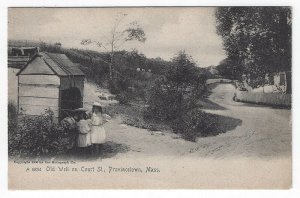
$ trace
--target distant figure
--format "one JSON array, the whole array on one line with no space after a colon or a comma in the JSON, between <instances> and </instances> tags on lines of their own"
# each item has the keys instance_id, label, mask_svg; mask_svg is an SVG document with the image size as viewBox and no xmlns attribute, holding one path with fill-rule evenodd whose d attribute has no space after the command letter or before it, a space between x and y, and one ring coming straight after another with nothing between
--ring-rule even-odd
<instances>
[{"instance_id":1,"label":"distant figure","mask_svg":"<svg viewBox=\"0 0 300 198\"><path fill-rule=\"evenodd\" d=\"M98 154L100 150L102 153L103 148L102 147L106 140L106 133L104 128L103 125L110 117L107 115L103 115L102 108L100 104L96 102L93 105L92 109L91 124L92 124L91 131L91 142L93 145L93 150L94 154Z\"/></svg>"}]
</instances>

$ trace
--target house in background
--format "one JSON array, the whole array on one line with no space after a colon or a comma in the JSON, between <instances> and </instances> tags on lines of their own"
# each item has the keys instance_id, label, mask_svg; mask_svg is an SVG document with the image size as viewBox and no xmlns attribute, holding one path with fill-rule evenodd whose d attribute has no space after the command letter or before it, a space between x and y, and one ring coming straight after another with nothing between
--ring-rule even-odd
<instances>
[{"instance_id":1,"label":"house in background","mask_svg":"<svg viewBox=\"0 0 300 198\"><path fill-rule=\"evenodd\" d=\"M278 93L278 92L286 94L291 94L292 92L292 84L291 71L283 71L285 72L271 73L266 73L265 76L264 81L264 85L262 86L252 88L249 85L253 79L250 78L250 74L246 75L242 75L242 80L244 84L248 91L258 92L271 93Z\"/></svg>"},{"instance_id":2,"label":"house in background","mask_svg":"<svg viewBox=\"0 0 300 198\"><path fill-rule=\"evenodd\" d=\"M18 110L19 114L28 115L39 115L43 114L48 110L52 110L55 118L61 119L67 116L70 111L83 106L84 74L79 68L79 66L70 61L66 55L60 54L48 53L44 52L35 54L21 70L17 73L18 79Z\"/></svg>"},{"instance_id":3,"label":"house in background","mask_svg":"<svg viewBox=\"0 0 300 198\"><path fill-rule=\"evenodd\" d=\"M39 52L39 48L37 47L9 47L8 50L8 67L20 69L29 61L31 57L32 57Z\"/></svg>"},{"instance_id":4,"label":"house in background","mask_svg":"<svg viewBox=\"0 0 300 198\"><path fill-rule=\"evenodd\" d=\"M274 76L274 85L280 89L282 90L282 92L289 94L291 94L292 91L292 87L291 83L292 81L291 77L291 73L290 71L288 72L283 72L275 73Z\"/></svg>"},{"instance_id":5,"label":"house in background","mask_svg":"<svg viewBox=\"0 0 300 198\"><path fill-rule=\"evenodd\" d=\"M13 105L17 105L18 97L18 78L16 75L20 70L20 69L24 67L30 59L32 57L39 52L39 48L37 47L19 47L9 46L8 49L8 98L9 102L15 104Z\"/></svg>"}]
</instances>

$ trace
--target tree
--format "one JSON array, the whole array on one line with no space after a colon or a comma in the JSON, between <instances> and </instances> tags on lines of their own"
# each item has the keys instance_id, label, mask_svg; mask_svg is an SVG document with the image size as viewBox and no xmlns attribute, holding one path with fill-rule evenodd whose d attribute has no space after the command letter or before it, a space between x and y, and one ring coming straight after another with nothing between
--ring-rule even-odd
<instances>
[{"instance_id":1,"label":"tree","mask_svg":"<svg viewBox=\"0 0 300 198\"><path fill-rule=\"evenodd\" d=\"M242 69L243 69L239 63L233 59L227 58L223 60L222 60L219 65L218 65L216 69L217 69L220 75L225 78L232 79L237 79L241 78L242 72L243 72Z\"/></svg>"},{"instance_id":2,"label":"tree","mask_svg":"<svg viewBox=\"0 0 300 198\"><path fill-rule=\"evenodd\" d=\"M291 9L288 7L221 7L216 10L217 33L223 38L223 45L229 59L233 62L237 72L240 71L251 74L251 76L264 76L265 73L270 72L286 71L291 70Z\"/></svg>"},{"instance_id":3,"label":"tree","mask_svg":"<svg viewBox=\"0 0 300 198\"><path fill-rule=\"evenodd\" d=\"M179 91L179 89L184 89L188 86L196 85L197 81L201 80L200 79L200 72L195 63L193 62L192 57L186 54L185 51L180 51L172 60L172 64L169 69L166 75L168 81L176 87L177 91Z\"/></svg>"},{"instance_id":4,"label":"tree","mask_svg":"<svg viewBox=\"0 0 300 198\"><path fill-rule=\"evenodd\" d=\"M110 62L105 62L110 65L109 66L109 73L110 79L112 82L113 77L114 63L114 56L116 51L120 50L120 49L126 42L136 40L134 41L145 42L146 40L146 36L144 31L136 21L131 22L128 26L128 27L122 30L119 30L120 25L123 21L127 14L125 14L119 13L115 20L115 22L110 32L109 36L102 35L105 41L103 42L98 41L94 41L90 39L86 39L82 40L81 44L84 45L88 45L94 43L94 44L110 53Z\"/></svg>"},{"instance_id":5,"label":"tree","mask_svg":"<svg viewBox=\"0 0 300 198\"><path fill-rule=\"evenodd\" d=\"M193 61L191 56L187 55L184 51L180 51L173 59L170 66L166 72L165 77L159 78L154 82L154 84L150 90L147 103L149 106L145 113L145 117L148 118L160 120L166 120L171 121L175 119L179 119L184 114L197 106L197 102L199 98L203 93L205 86L206 79L201 69L197 67Z\"/></svg>"}]
</instances>

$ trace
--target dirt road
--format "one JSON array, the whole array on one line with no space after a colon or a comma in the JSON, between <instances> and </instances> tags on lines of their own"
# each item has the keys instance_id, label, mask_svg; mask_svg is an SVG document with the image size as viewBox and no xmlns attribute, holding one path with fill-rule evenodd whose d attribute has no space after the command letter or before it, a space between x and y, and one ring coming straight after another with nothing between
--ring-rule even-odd
<instances>
[{"instance_id":1,"label":"dirt road","mask_svg":"<svg viewBox=\"0 0 300 198\"><path fill-rule=\"evenodd\" d=\"M242 120L242 124L232 131L214 137L201 139L198 141L199 145L207 145L205 150L199 149L200 153L206 156L224 157L228 156L241 156L268 157L291 156L291 110L285 109L278 109L270 107L250 104L235 102L232 99L235 90L232 84L220 84L212 90L212 94L210 96L210 100L224 107L226 110L210 110L209 112L231 117Z\"/></svg>"},{"instance_id":2,"label":"dirt road","mask_svg":"<svg viewBox=\"0 0 300 198\"><path fill-rule=\"evenodd\" d=\"M177 135L167 132L152 132L145 129L141 129L121 124L121 119L115 119L105 125L108 136L108 140L110 144L118 145L115 153L116 157L134 157L153 156L153 155L174 157L185 156L193 156L219 158L242 157L290 157L291 153L291 111L287 109L277 109L268 107L235 102L232 99L234 92L234 87L230 84L220 84L213 89L209 99L213 102L225 108L221 110L205 110L208 112L239 119L243 122L233 130L213 137L200 138L195 142L191 142L181 139Z\"/></svg>"}]
</instances>

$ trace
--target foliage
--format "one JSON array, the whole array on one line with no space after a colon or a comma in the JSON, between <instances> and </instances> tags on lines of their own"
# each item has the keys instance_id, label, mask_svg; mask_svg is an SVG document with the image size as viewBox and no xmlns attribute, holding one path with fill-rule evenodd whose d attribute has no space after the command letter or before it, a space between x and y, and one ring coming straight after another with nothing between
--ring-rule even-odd
<instances>
[{"instance_id":1,"label":"foliage","mask_svg":"<svg viewBox=\"0 0 300 198\"><path fill-rule=\"evenodd\" d=\"M291 11L290 7L221 7L216 10L217 33L222 37L224 49L225 49L229 60L235 63L230 66L237 76L241 70L245 73L250 73L252 77L261 76L268 72L288 71L291 70L291 29L292 25L291 20Z\"/></svg>"},{"instance_id":2,"label":"foliage","mask_svg":"<svg viewBox=\"0 0 300 198\"><path fill-rule=\"evenodd\" d=\"M240 79L242 75L243 71L241 70L243 70L242 66L240 66L238 62L235 61L228 58L227 58L223 60L222 60L218 66L217 65L217 70L218 70L220 75L225 78L228 79Z\"/></svg>"},{"instance_id":3,"label":"foliage","mask_svg":"<svg viewBox=\"0 0 300 198\"><path fill-rule=\"evenodd\" d=\"M127 81L123 79L115 79L112 81L110 81L110 84L109 89L112 94L118 94L126 90L128 87L129 86L128 81Z\"/></svg>"},{"instance_id":4,"label":"foliage","mask_svg":"<svg viewBox=\"0 0 300 198\"><path fill-rule=\"evenodd\" d=\"M171 89L166 86L160 86L162 85L159 80L152 88L149 92L149 96L147 103L148 107L144 114L144 118L151 120L157 120L162 121L173 120L181 113L180 110L182 106L181 102L183 98L183 96L181 92L177 92L177 90L175 89Z\"/></svg>"},{"instance_id":5,"label":"foliage","mask_svg":"<svg viewBox=\"0 0 300 198\"><path fill-rule=\"evenodd\" d=\"M9 130L8 136L9 146L9 156L33 157L44 156L49 156L64 152L68 149L73 142L69 139L75 136L72 131L64 131L63 129L53 122L53 113L49 109L44 115L38 116L23 116L16 127L16 130Z\"/></svg>"},{"instance_id":6,"label":"foliage","mask_svg":"<svg viewBox=\"0 0 300 198\"><path fill-rule=\"evenodd\" d=\"M128 28L123 31L127 33L127 34L124 39L125 41L136 40L140 42L145 42L146 40L146 36L144 31L137 22L138 21L134 21L132 22L131 22Z\"/></svg>"},{"instance_id":7,"label":"foliage","mask_svg":"<svg viewBox=\"0 0 300 198\"><path fill-rule=\"evenodd\" d=\"M185 89L189 86L193 86L204 79L201 75L200 69L199 69L193 61L191 56L187 55L184 51L181 51L173 58L172 63L167 72L166 77L168 82L170 86L174 86L178 92L181 89Z\"/></svg>"},{"instance_id":8,"label":"foliage","mask_svg":"<svg viewBox=\"0 0 300 198\"><path fill-rule=\"evenodd\" d=\"M171 128L166 124L162 122L160 122L156 120L152 120L144 119L143 114L145 110L145 106L143 105L136 105L138 104L132 105L124 105L120 104L122 105L111 105L104 108L104 111L109 114L115 116L121 116L124 124L140 128L147 129L154 131L165 130L171 130Z\"/></svg>"},{"instance_id":9,"label":"foliage","mask_svg":"<svg viewBox=\"0 0 300 198\"><path fill-rule=\"evenodd\" d=\"M153 59L146 58L144 54L142 54L135 50L129 52L125 51L119 51L114 54L115 67L114 71L115 71L114 79L111 81L109 81L109 64L106 62L110 60L110 53L103 53L87 50L58 48L52 45L44 43L41 43L40 46L42 46L41 50L46 52L63 53L67 55L72 61L79 64L81 69L85 74L88 80L95 82L99 85L106 88L110 89L111 93L115 94L119 94L122 92L129 91L128 88L132 88L136 90L135 96L136 95L141 98L145 98L143 92L149 88L147 86L153 83L154 80L159 77L166 72L166 68L169 68L170 63L159 58ZM137 71L138 67L141 71Z\"/></svg>"},{"instance_id":10,"label":"foliage","mask_svg":"<svg viewBox=\"0 0 300 198\"><path fill-rule=\"evenodd\" d=\"M180 118L174 120L172 124L172 128L175 133L180 133L186 139L190 141L196 141L196 137L205 137L210 136L217 135L221 133L225 133L226 131L231 130L241 123L241 120L227 117L214 114L207 113L199 109L195 108L186 113Z\"/></svg>"},{"instance_id":11,"label":"foliage","mask_svg":"<svg viewBox=\"0 0 300 198\"><path fill-rule=\"evenodd\" d=\"M181 133L185 139L192 141L196 141L196 137L207 136L211 133L217 131L217 117L197 109L195 109L190 111L185 114L179 119L174 120L173 125L172 123L172 128L175 133Z\"/></svg>"},{"instance_id":12,"label":"foliage","mask_svg":"<svg viewBox=\"0 0 300 198\"><path fill-rule=\"evenodd\" d=\"M256 88L260 86L264 86L266 83L266 81L264 77L259 76L255 78L250 80L249 84L252 88Z\"/></svg>"},{"instance_id":13,"label":"foliage","mask_svg":"<svg viewBox=\"0 0 300 198\"><path fill-rule=\"evenodd\" d=\"M147 99L147 103L148 107L144 114L145 119L164 121L171 121L181 117L184 114L191 109L196 107L197 101L200 96L204 93L206 79L198 69L189 56L183 52L179 52L179 54L173 59L172 64L166 74L166 78L157 79L156 81L150 90Z\"/></svg>"},{"instance_id":14,"label":"foliage","mask_svg":"<svg viewBox=\"0 0 300 198\"><path fill-rule=\"evenodd\" d=\"M160 58L147 58L144 54L140 53L136 50L128 51L116 51L114 54L114 62L115 66L114 71L114 78L111 82L109 79L109 62L111 58L111 54L106 52L100 52L82 49L69 49L59 45L48 44L43 42L32 42L28 41L24 42L10 41L11 44L23 46L26 42L30 46L35 46L40 47L41 51L46 52L61 53L66 54L71 61L79 64L80 68L85 74L88 81L92 81L105 88L109 88L113 94L121 94L121 92L129 92L131 88L134 90L133 94L137 97L131 99L137 100L145 100L145 94L156 79L162 77L167 71L171 64L170 61L166 61ZM141 71L136 71L138 67Z\"/></svg>"},{"instance_id":15,"label":"foliage","mask_svg":"<svg viewBox=\"0 0 300 198\"><path fill-rule=\"evenodd\" d=\"M13 103L9 102L8 105L8 129L9 133L14 134L16 133L17 128L18 124L17 109L15 105Z\"/></svg>"},{"instance_id":16,"label":"foliage","mask_svg":"<svg viewBox=\"0 0 300 198\"><path fill-rule=\"evenodd\" d=\"M112 87L110 89L112 93L120 95L118 98L124 101L123 99L128 99L128 102L136 100L140 100L145 101L146 94L156 79L161 77L169 63L167 61L159 60L147 59L144 54L139 53L135 50L130 52L122 51L115 54L115 64L116 68L114 78L111 83ZM131 97L128 95L130 93Z\"/></svg>"},{"instance_id":17,"label":"foliage","mask_svg":"<svg viewBox=\"0 0 300 198\"><path fill-rule=\"evenodd\" d=\"M124 92L119 93L116 97L116 98L119 102L121 104L125 104L123 105L129 104L132 99L133 101L133 95L129 93L124 91Z\"/></svg>"},{"instance_id":18,"label":"foliage","mask_svg":"<svg viewBox=\"0 0 300 198\"><path fill-rule=\"evenodd\" d=\"M169 125L175 133L180 133L185 140L195 141L197 137L204 137L225 132L234 128L241 121L234 119L207 113L202 110L203 106L199 102L207 92L206 83L206 77L202 72L198 70L190 57L183 52L180 52L173 60L171 65L165 78L157 79L149 92L147 103L148 107L144 112L144 120L149 121L156 121L165 123Z\"/></svg>"}]
</instances>

